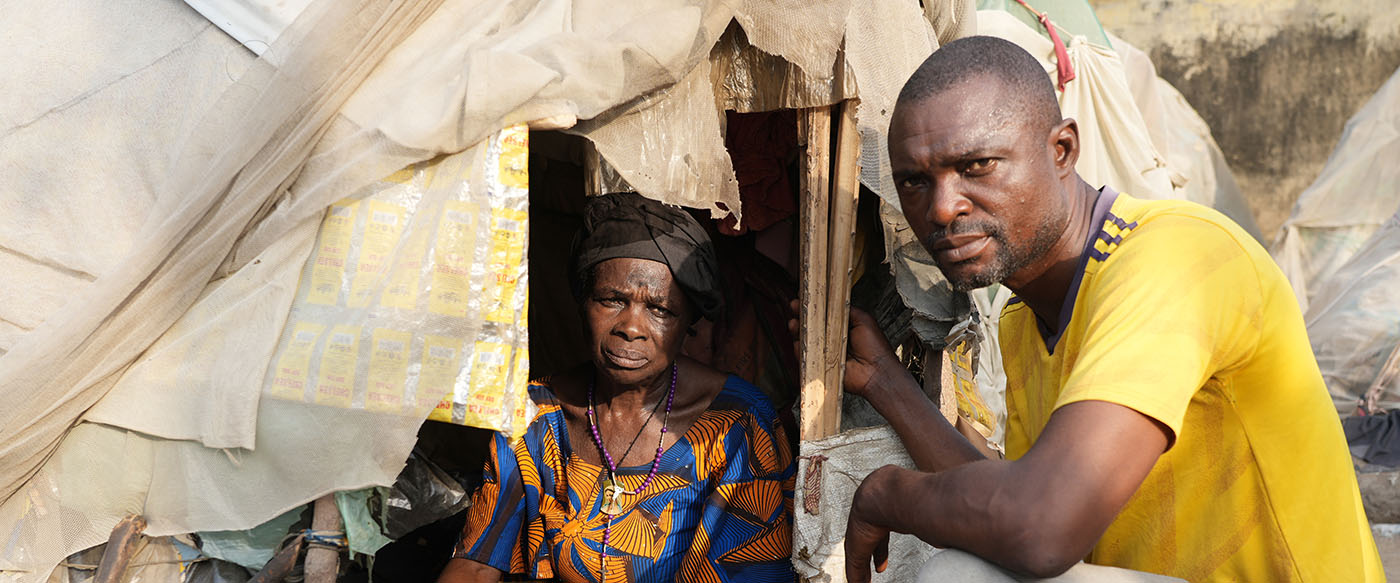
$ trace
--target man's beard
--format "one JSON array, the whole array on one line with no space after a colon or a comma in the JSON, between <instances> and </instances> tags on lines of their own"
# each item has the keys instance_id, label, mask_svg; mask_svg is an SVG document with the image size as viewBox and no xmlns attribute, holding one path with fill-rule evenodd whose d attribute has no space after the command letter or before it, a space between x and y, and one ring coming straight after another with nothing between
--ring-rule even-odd
<instances>
[{"instance_id":1,"label":"man's beard","mask_svg":"<svg viewBox=\"0 0 1400 583\"><path fill-rule=\"evenodd\" d=\"M956 292L967 292L1001 282L1028 265L1048 251L1059 236L1050 216L1045 216L1036 229L1031 240L1025 246L1014 246L1006 239L1004 225L990 221L971 221L954 223L950 228L934 232L926 241L925 248L932 250L932 242L942 238L947 234L982 233L995 243L993 254L988 265L983 270L961 275L950 274L949 270L939 267L945 278Z\"/></svg>"}]
</instances>

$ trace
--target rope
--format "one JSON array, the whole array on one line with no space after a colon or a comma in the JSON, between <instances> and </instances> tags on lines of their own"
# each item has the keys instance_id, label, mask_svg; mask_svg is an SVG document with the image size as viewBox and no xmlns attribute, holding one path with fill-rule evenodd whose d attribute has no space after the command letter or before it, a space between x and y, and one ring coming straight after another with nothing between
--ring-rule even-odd
<instances>
[{"instance_id":1,"label":"rope","mask_svg":"<svg viewBox=\"0 0 1400 583\"><path fill-rule=\"evenodd\" d=\"M822 496L822 470L823 464L828 458L822 455L814 455L810 456L798 456L798 459L808 459L809 463L803 477L803 508L806 513L812 515L820 515L820 504Z\"/></svg>"},{"instance_id":2,"label":"rope","mask_svg":"<svg viewBox=\"0 0 1400 583\"><path fill-rule=\"evenodd\" d=\"M348 548L348 540L344 531L340 530L317 530L307 529L297 533L304 537L308 547L317 547L339 549Z\"/></svg>"},{"instance_id":3,"label":"rope","mask_svg":"<svg viewBox=\"0 0 1400 583\"><path fill-rule=\"evenodd\" d=\"M1024 0L1016 0L1020 5L1033 14L1047 31L1053 44L1057 62L1057 87L1062 93L1067 82L1074 80L1076 75L1067 53L1067 49L1061 39L1056 26L1051 20L1047 13L1038 11Z\"/></svg>"}]
</instances>

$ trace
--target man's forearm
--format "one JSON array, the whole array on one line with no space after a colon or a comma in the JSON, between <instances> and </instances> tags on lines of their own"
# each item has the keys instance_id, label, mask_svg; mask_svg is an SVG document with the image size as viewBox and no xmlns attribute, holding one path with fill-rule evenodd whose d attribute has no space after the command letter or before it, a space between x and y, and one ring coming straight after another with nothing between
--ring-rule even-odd
<instances>
[{"instance_id":1,"label":"man's forearm","mask_svg":"<svg viewBox=\"0 0 1400 583\"><path fill-rule=\"evenodd\" d=\"M874 472L853 501L852 517L893 531L915 535L932 546L965 550L1015 572L1043 577L1052 576L1080 558L1050 537L1043 536L1048 530L1040 527L1041 513L1024 504L1024 495L1016 485L1013 463L999 460L985 460L938 474L888 467Z\"/></svg>"},{"instance_id":2,"label":"man's forearm","mask_svg":"<svg viewBox=\"0 0 1400 583\"><path fill-rule=\"evenodd\" d=\"M961 435L943 416L906 371L900 370L883 378L880 389L869 392L867 398L873 407L888 420L918 468L926 472L936 472L986 458Z\"/></svg>"}]
</instances>

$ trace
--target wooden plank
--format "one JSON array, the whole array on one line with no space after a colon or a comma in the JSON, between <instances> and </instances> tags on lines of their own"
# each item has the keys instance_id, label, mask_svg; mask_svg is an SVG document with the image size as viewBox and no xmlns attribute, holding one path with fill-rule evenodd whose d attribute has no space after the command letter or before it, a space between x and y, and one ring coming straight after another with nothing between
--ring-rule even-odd
<instances>
[{"instance_id":1,"label":"wooden plank","mask_svg":"<svg viewBox=\"0 0 1400 583\"><path fill-rule=\"evenodd\" d=\"M800 223L799 248L800 267L799 280L800 325L799 329L801 406L801 440L819 439L833 434L839 429L839 417L830 415L833 403L839 415L839 387L828 387L825 378L827 285L827 247L829 232L831 107L819 107L802 110L799 116L799 139L803 148L800 187L799 219Z\"/></svg>"},{"instance_id":2,"label":"wooden plank","mask_svg":"<svg viewBox=\"0 0 1400 583\"><path fill-rule=\"evenodd\" d=\"M854 262L854 242L856 231L856 216L859 196L860 154L860 140L854 115L855 101L848 100L840 104L841 114L837 130L830 210L830 224L828 248L827 329L824 369L824 379L829 395L820 416L834 419L834 431L839 431L841 391L845 362L851 280Z\"/></svg>"},{"instance_id":3,"label":"wooden plank","mask_svg":"<svg viewBox=\"0 0 1400 583\"><path fill-rule=\"evenodd\" d=\"M304 563L305 583L335 583L338 572L339 548L313 544L308 546ZM343 522L333 494L326 494L315 501L313 509L312 531L316 533L343 533Z\"/></svg>"},{"instance_id":4,"label":"wooden plank","mask_svg":"<svg viewBox=\"0 0 1400 583\"><path fill-rule=\"evenodd\" d=\"M115 527L111 533L101 560L93 580L96 583L116 583L125 580L125 573L132 557L135 552L135 542L140 539L141 534L147 526L147 521L141 515L129 515L121 520Z\"/></svg>"}]
</instances>

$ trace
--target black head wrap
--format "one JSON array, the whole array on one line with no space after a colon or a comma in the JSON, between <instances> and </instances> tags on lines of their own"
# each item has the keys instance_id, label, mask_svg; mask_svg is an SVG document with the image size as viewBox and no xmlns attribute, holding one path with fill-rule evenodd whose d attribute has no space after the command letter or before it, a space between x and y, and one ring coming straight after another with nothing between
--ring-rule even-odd
<instances>
[{"instance_id":1,"label":"black head wrap","mask_svg":"<svg viewBox=\"0 0 1400 583\"><path fill-rule=\"evenodd\" d=\"M576 293L589 293L582 288L588 281L590 272L598 263L615 258L638 258L656 261L667 265L674 279L700 314L715 322L723 311L723 298L713 243L703 228L692 216L677 208L629 192L611 194L590 198L583 211L583 228L574 242L571 278Z\"/></svg>"}]
</instances>

